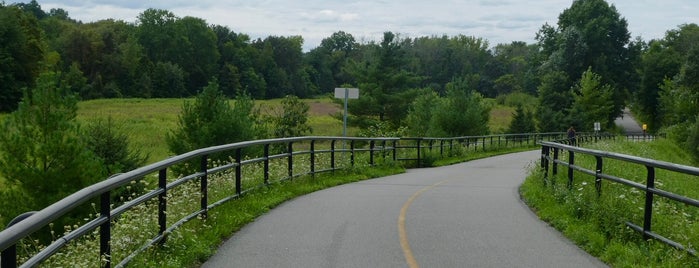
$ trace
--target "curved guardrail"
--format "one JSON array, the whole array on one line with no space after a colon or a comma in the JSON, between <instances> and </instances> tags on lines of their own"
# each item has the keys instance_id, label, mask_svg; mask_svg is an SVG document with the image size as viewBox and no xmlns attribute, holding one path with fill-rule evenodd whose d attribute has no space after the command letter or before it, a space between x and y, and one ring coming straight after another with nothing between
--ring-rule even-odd
<instances>
[{"instance_id":1,"label":"curved guardrail","mask_svg":"<svg viewBox=\"0 0 699 268\"><path fill-rule=\"evenodd\" d=\"M656 170L662 170L690 175L699 176L699 168L622 154L583 148L557 142L541 142L541 167L544 173L544 184L550 180L549 169L553 176L557 175L559 164L567 168L567 185L570 189L573 184L575 171L595 178L595 187L598 195L601 194L603 180L605 180L627 186L645 192L643 212L643 226L627 221L626 225L632 229L643 234L644 239L655 239L678 249L685 250L691 254L696 255L695 251L652 231L653 205L654 197L658 196L694 207L699 207L699 200L673 193L656 187ZM647 175L645 179L645 184L639 183L626 178L619 177L604 173L604 159L611 160L617 160L640 165L646 167ZM589 169L575 164L575 158L578 154L593 156L595 160L595 169ZM567 152L567 161L561 158L563 150ZM648 140L655 137L647 137L642 140ZM634 137L628 140L639 140Z\"/></svg>"},{"instance_id":2,"label":"curved guardrail","mask_svg":"<svg viewBox=\"0 0 699 268\"><path fill-rule=\"evenodd\" d=\"M17 267L16 243L82 205L89 204L95 199L99 200L97 216L59 238L21 264L22 268L38 265L72 241L97 231L99 235L101 265L110 268L113 262L111 253L112 223L124 213L151 200L157 201L157 235L117 264L118 267L125 265L138 254L154 244L164 243L168 234L183 224L198 217L206 218L208 210L239 197L246 192L268 184L270 179L287 180L300 176L338 170L336 153L349 157L349 166L355 165L355 154L363 153L368 156L368 165L375 165L375 155L399 161L417 161L418 168L425 151L439 151L441 156L458 146L471 150L493 150L523 146L533 146L544 140L559 140L566 135L562 132L555 132L445 138L365 138L343 137L303 137L257 140L204 148L180 155L124 173L115 175L103 181L80 190L40 211L26 213L15 219L12 224L0 233L0 268ZM198 209L179 219L168 218L168 193L188 182L199 182L200 205ZM158 187L122 204L115 204L109 196L114 191L149 175L157 175ZM209 202L209 176L231 170L235 173L235 192L213 202ZM264 179L254 187L243 189L242 166L262 163ZM198 161L198 171L175 179L170 179L172 167ZM270 178L270 160L283 161L287 158L285 178ZM233 156L231 162L213 166L209 156L218 153L227 153ZM316 157L322 154L329 155L331 165L318 170ZM244 158L243 151L252 147L261 148L261 155L250 159ZM305 172L299 172L297 167L301 161ZM270 149L283 152L270 155Z\"/></svg>"},{"instance_id":3,"label":"curved guardrail","mask_svg":"<svg viewBox=\"0 0 699 268\"><path fill-rule=\"evenodd\" d=\"M105 266L109 267L111 263L110 244L110 229L112 220L128 210L151 199L158 199L158 216L159 234L139 250L117 265L122 266L141 251L153 244L163 242L169 232L186 222L198 216L205 217L208 210L237 197L245 192L241 186L242 177L241 170L242 165L264 162L265 170L264 184L268 183L269 161L280 158L288 158L288 173L286 179L304 175L294 173L294 156L305 154L310 156L310 174L328 171L337 169L334 158L336 153L349 153L353 166L355 153L366 152L370 154L370 165L374 164L374 151L391 151L396 149L388 146L376 147L376 143L382 144L398 142L398 138L355 138L333 137L299 137L250 141L201 149L177 156L115 176L80 190L69 196L37 212L25 215L24 219L0 232L0 250L2 250L2 267L16 267L15 244L21 239L30 235L80 205L88 203L93 199L100 198L99 216L60 238L21 265L29 267L37 265L71 241L95 230L99 229L100 243L100 255L104 260ZM185 183L199 178L201 189L201 208L168 227L167 208L167 191ZM153 173L158 173L158 188L113 209L110 192ZM207 177L212 174L235 168L235 194L209 204L207 197ZM168 169L176 165L198 159L201 163L200 171L183 177L168 183ZM233 152L235 156L233 163L209 169L209 155L221 152ZM322 153L331 154L331 168L324 170L315 170L315 156ZM243 160L242 150L253 146L264 146L264 152L261 157ZM283 144L286 148L286 152L274 155L269 154L272 144ZM330 142L330 149L315 150L316 142ZM303 142L309 143L308 147L294 152L293 144ZM350 149L336 148L336 142L349 142ZM367 143L368 147L355 149L354 144L359 142Z\"/></svg>"}]
</instances>

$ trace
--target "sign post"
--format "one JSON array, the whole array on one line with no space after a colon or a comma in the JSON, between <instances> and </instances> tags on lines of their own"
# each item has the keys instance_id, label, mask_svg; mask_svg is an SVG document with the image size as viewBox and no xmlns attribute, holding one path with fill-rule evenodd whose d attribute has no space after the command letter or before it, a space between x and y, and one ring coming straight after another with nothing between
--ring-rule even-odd
<instances>
[{"instance_id":1,"label":"sign post","mask_svg":"<svg viewBox=\"0 0 699 268\"><path fill-rule=\"evenodd\" d=\"M346 137L347 119L347 109L348 111L347 105L348 99L358 99L359 97L359 89L357 88L335 88L335 95L334 93L335 98L340 98L344 99L344 104L343 127L343 137Z\"/></svg>"}]
</instances>

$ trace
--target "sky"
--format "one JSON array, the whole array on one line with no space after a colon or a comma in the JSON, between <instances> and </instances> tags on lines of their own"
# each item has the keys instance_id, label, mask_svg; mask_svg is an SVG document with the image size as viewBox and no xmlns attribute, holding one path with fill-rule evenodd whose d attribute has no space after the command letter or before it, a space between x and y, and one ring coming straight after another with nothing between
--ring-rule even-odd
<instances>
[{"instance_id":1,"label":"sky","mask_svg":"<svg viewBox=\"0 0 699 268\"><path fill-rule=\"evenodd\" d=\"M159 0L153 1L133 0L37 0L44 11L54 8L61 8L67 11L72 18L86 23L110 18L135 23L138 15L148 8L167 9L179 17L191 16L205 19L208 23L227 26L234 32L247 34L253 39L275 36L302 36L304 40L304 52L317 47L323 39L339 31L350 32L358 42L381 41L384 32L390 31L402 37L447 36L463 35L479 37L488 40L491 46L514 41L535 42L535 34L545 22L555 27L559 14L572 5L572 0L351 0ZM632 38L639 36L645 40L664 38L666 30L677 29L679 25L687 23L699 23L699 4L694 0L608 0L627 21ZM5 1L6 4L29 1Z\"/></svg>"}]
</instances>

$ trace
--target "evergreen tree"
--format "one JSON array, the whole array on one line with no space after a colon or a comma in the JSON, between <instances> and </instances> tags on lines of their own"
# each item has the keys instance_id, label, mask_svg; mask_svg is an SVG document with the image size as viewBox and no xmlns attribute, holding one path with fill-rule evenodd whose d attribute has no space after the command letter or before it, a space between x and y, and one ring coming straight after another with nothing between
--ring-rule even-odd
<instances>
[{"instance_id":1,"label":"evergreen tree","mask_svg":"<svg viewBox=\"0 0 699 268\"><path fill-rule=\"evenodd\" d=\"M99 161L89 149L79 131L79 127L75 120L77 108L77 99L74 94L68 94L67 89L59 86L59 73L44 73L37 80L35 89L26 92L17 110L3 122L3 131L0 135L0 172L5 179L6 187L0 191L0 201L5 219L10 219L24 211L41 209L76 191L103 179Z\"/></svg>"},{"instance_id":2,"label":"evergreen tree","mask_svg":"<svg viewBox=\"0 0 699 268\"><path fill-rule=\"evenodd\" d=\"M406 69L405 49L396 35L390 32L385 32L380 46L373 46L372 55L364 61L351 63L350 71L356 78L362 93L362 97L349 103L349 110L355 115L370 120L387 121L394 127L398 127L407 114L409 102L415 98L417 92L411 89L419 83L422 78ZM370 121L368 125L374 125Z\"/></svg>"},{"instance_id":3,"label":"evergreen tree","mask_svg":"<svg viewBox=\"0 0 699 268\"><path fill-rule=\"evenodd\" d=\"M571 89L560 85L566 85L569 83L566 75L562 72L552 72L545 75L541 78L541 84L538 89L539 99L539 104L537 107L537 118L539 131L544 132L557 132L566 130L571 123L569 116L569 108L573 102L573 97Z\"/></svg>"},{"instance_id":4,"label":"evergreen tree","mask_svg":"<svg viewBox=\"0 0 699 268\"><path fill-rule=\"evenodd\" d=\"M593 130L594 122L600 122L602 126L608 127L612 127L616 117L614 112L613 91L610 85L602 84L602 77L592 72L590 67L583 75L575 89L574 102L571 109L571 113L572 119L578 130L584 131L587 130Z\"/></svg>"},{"instance_id":5,"label":"evergreen tree","mask_svg":"<svg viewBox=\"0 0 699 268\"><path fill-rule=\"evenodd\" d=\"M511 121L508 129L508 133L518 134L519 133L532 133L536 132L535 124L532 112L529 110L525 110L522 105L517 105L512 121Z\"/></svg>"}]
</instances>

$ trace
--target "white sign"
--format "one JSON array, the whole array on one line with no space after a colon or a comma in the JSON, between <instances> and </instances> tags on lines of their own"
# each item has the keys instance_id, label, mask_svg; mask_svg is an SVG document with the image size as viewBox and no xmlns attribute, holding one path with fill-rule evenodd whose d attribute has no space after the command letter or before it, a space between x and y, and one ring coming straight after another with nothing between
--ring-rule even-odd
<instances>
[{"instance_id":1,"label":"white sign","mask_svg":"<svg viewBox=\"0 0 699 268\"><path fill-rule=\"evenodd\" d=\"M339 98L344 99L344 98L353 99L358 99L359 97L359 89L357 88L335 88L335 98Z\"/></svg>"},{"instance_id":2,"label":"white sign","mask_svg":"<svg viewBox=\"0 0 699 268\"><path fill-rule=\"evenodd\" d=\"M343 136L346 136L347 122L347 100L350 99L358 99L359 97L359 89L357 88L335 88L335 97L337 98L344 99L344 105L343 128ZM344 145L343 143L343 147L344 149Z\"/></svg>"},{"instance_id":3,"label":"white sign","mask_svg":"<svg viewBox=\"0 0 699 268\"><path fill-rule=\"evenodd\" d=\"M594 125L594 129L595 131L599 131L601 130L601 126L600 122L595 122Z\"/></svg>"}]
</instances>

